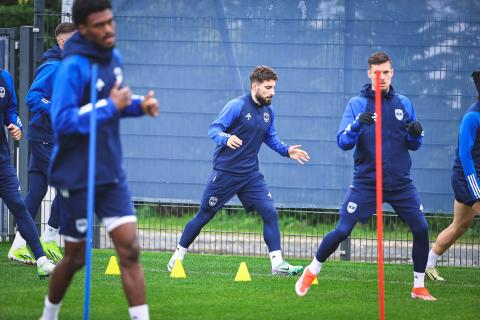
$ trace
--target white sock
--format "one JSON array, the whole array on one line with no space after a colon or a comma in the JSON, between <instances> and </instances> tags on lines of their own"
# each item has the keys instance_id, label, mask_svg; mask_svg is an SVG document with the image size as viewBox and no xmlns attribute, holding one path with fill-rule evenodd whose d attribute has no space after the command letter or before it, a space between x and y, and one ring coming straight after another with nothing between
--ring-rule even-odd
<instances>
[{"instance_id":1,"label":"white sock","mask_svg":"<svg viewBox=\"0 0 480 320\"><path fill-rule=\"evenodd\" d=\"M319 262L316 258L314 258L311 263L308 267L308 269L312 274L317 275L321 270L323 263Z\"/></svg>"},{"instance_id":2,"label":"white sock","mask_svg":"<svg viewBox=\"0 0 480 320\"><path fill-rule=\"evenodd\" d=\"M12 251L20 248L24 246L26 246L26 242L23 238L18 231L17 231L13 242L10 250L12 250Z\"/></svg>"},{"instance_id":3,"label":"white sock","mask_svg":"<svg viewBox=\"0 0 480 320\"><path fill-rule=\"evenodd\" d=\"M422 273L414 272L414 288L416 288L425 287L424 283L425 273Z\"/></svg>"},{"instance_id":4,"label":"white sock","mask_svg":"<svg viewBox=\"0 0 480 320\"><path fill-rule=\"evenodd\" d=\"M38 258L37 261L37 266L41 266L42 265L46 262L48 261L48 260L46 256L42 256Z\"/></svg>"},{"instance_id":5,"label":"white sock","mask_svg":"<svg viewBox=\"0 0 480 320\"><path fill-rule=\"evenodd\" d=\"M438 259L441 256L436 254L431 250L430 250L428 255L428 259L426 267L427 269L435 267Z\"/></svg>"},{"instance_id":6,"label":"white sock","mask_svg":"<svg viewBox=\"0 0 480 320\"><path fill-rule=\"evenodd\" d=\"M270 259L271 261L272 269L274 269L283 262L283 258L282 255L281 250L277 250L269 252Z\"/></svg>"},{"instance_id":7,"label":"white sock","mask_svg":"<svg viewBox=\"0 0 480 320\"><path fill-rule=\"evenodd\" d=\"M172 256L170 260L171 261L173 261L173 263L178 259L180 259L182 262L187 251L187 248L185 248L179 245L177 245L177 247Z\"/></svg>"},{"instance_id":8,"label":"white sock","mask_svg":"<svg viewBox=\"0 0 480 320\"><path fill-rule=\"evenodd\" d=\"M143 304L145 305L142 305L130 307L128 309L130 317L133 320L148 320L150 319L149 314L149 309L147 304Z\"/></svg>"},{"instance_id":9,"label":"white sock","mask_svg":"<svg viewBox=\"0 0 480 320\"><path fill-rule=\"evenodd\" d=\"M57 239L58 232L59 230L52 227L48 225L43 234L42 235L42 240L45 242L49 242L53 241Z\"/></svg>"},{"instance_id":10,"label":"white sock","mask_svg":"<svg viewBox=\"0 0 480 320\"><path fill-rule=\"evenodd\" d=\"M48 296L45 296L45 300L43 312L41 317L40 320L58 320L58 314L60 309L61 303L55 304L51 303L48 298Z\"/></svg>"}]
</instances>

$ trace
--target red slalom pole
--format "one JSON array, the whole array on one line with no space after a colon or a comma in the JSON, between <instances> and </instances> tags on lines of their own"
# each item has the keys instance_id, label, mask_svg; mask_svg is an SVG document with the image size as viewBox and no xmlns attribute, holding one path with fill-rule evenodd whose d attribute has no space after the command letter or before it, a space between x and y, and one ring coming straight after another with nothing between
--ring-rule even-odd
<instances>
[{"instance_id":1,"label":"red slalom pole","mask_svg":"<svg viewBox=\"0 0 480 320\"><path fill-rule=\"evenodd\" d=\"M382 209L383 203L383 181L382 158L382 113L380 79L380 71L375 71L375 111L376 115L375 138L376 170L376 201L377 223L377 253L378 275L378 286L379 320L385 320L384 286L384 268L383 245L383 213Z\"/></svg>"}]
</instances>

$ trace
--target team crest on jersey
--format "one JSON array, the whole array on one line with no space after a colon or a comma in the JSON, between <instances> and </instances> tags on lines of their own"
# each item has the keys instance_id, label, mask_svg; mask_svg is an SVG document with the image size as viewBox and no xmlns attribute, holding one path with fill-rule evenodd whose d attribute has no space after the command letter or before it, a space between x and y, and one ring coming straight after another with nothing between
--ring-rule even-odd
<instances>
[{"instance_id":1,"label":"team crest on jersey","mask_svg":"<svg viewBox=\"0 0 480 320\"><path fill-rule=\"evenodd\" d=\"M403 120L403 110L401 109L395 109L395 115L398 121L399 119L399 121Z\"/></svg>"},{"instance_id":2,"label":"team crest on jersey","mask_svg":"<svg viewBox=\"0 0 480 320\"><path fill-rule=\"evenodd\" d=\"M96 83L96 85L97 91L101 91L105 85L105 82L100 78L99 77Z\"/></svg>"},{"instance_id":3,"label":"team crest on jersey","mask_svg":"<svg viewBox=\"0 0 480 320\"><path fill-rule=\"evenodd\" d=\"M357 204L353 202L349 202L347 206L347 212L349 213L353 213L355 212L357 208Z\"/></svg>"},{"instance_id":4,"label":"team crest on jersey","mask_svg":"<svg viewBox=\"0 0 480 320\"><path fill-rule=\"evenodd\" d=\"M211 207L215 206L218 200L216 197L211 196L209 199L209 204Z\"/></svg>"},{"instance_id":5,"label":"team crest on jersey","mask_svg":"<svg viewBox=\"0 0 480 320\"><path fill-rule=\"evenodd\" d=\"M249 112L245 117L248 119L246 120L250 120L252 116L251 115Z\"/></svg>"},{"instance_id":6,"label":"team crest on jersey","mask_svg":"<svg viewBox=\"0 0 480 320\"><path fill-rule=\"evenodd\" d=\"M81 219L77 219L75 222L77 231L81 233L84 233L87 229L87 219L83 218Z\"/></svg>"},{"instance_id":7,"label":"team crest on jersey","mask_svg":"<svg viewBox=\"0 0 480 320\"><path fill-rule=\"evenodd\" d=\"M0 98L4 98L6 93L6 91L4 87L0 87Z\"/></svg>"},{"instance_id":8,"label":"team crest on jersey","mask_svg":"<svg viewBox=\"0 0 480 320\"><path fill-rule=\"evenodd\" d=\"M268 112L264 112L263 118L266 124L267 123L268 123L270 119L270 114Z\"/></svg>"},{"instance_id":9,"label":"team crest on jersey","mask_svg":"<svg viewBox=\"0 0 480 320\"><path fill-rule=\"evenodd\" d=\"M123 73L121 68L119 67L115 67L113 70L114 76L115 74L116 81L117 81L121 84L123 81Z\"/></svg>"}]
</instances>

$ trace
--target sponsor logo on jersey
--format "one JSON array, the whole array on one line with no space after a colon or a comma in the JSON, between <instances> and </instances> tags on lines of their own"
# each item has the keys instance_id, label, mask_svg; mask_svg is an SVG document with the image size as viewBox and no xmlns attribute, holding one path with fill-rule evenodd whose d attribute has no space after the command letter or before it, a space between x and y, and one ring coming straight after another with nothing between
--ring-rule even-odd
<instances>
[{"instance_id":1,"label":"sponsor logo on jersey","mask_svg":"<svg viewBox=\"0 0 480 320\"><path fill-rule=\"evenodd\" d=\"M270 114L268 112L264 112L263 117L265 123L268 123L270 119Z\"/></svg>"},{"instance_id":2,"label":"sponsor logo on jersey","mask_svg":"<svg viewBox=\"0 0 480 320\"><path fill-rule=\"evenodd\" d=\"M0 98L4 98L6 94L6 91L4 87L0 87Z\"/></svg>"},{"instance_id":3,"label":"sponsor logo on jersey","mask_svg":"<svg viewBox=\"0 0 480 320\"><path fill-rule=\"evenodd\" d=\"M251 115L249 112L245 117L248 119L246 120L250 120L252 116Z\"/></svg>"},{"instance_id":4,"label":"sponsor logo on jersey","mask_svg":"<svg viewBox=\"0 0 480 320\"><path fill-rule=\"evenodd\" d=\"M268 197L270 199L272 199L272 195L271 192L268 192L267 198Z\"/></svg>"},{"instance_id":5,"label":"sponsor logo on jersey","mask_svg":"<svg viewBox=\"0 0 480 320\"><path fill-rule=\"evenodd\" d=\"M357 204L353 202L349 202L347 206L347 212L349 213L353 213L355 212L357 208Z\"/></svg>"},{"instance_id":6,"label":"sponsor logo on jersey","mask_svg":"<svg viewBox=\"0 0 480 320\"><path fill-rule=\"evenodd\" d=\"M403 120L404 115L403 114L403 110L401 109L395 109L395 115L398 121L399 119L399 121Z\"/></svg>"},{"instance_id":7,"label":"sponsor logo on jersey","mask_svg":"<svg viewBox=\"0 0 480 320\"><path fill-rule=\"evenodd\" d=\"M424 212L424 209L422 204L420 204L419 210L422 212Z\"/></svg>"},{"instance_id":8,"label":"sponsor logo on jersey","mask_svg":"<svg viewBox=\"0 0 480 320\"><path fill-rule=\"evenodd\" d=\"M83 218L79 219L78 218L75 222L76 228L78 232L83 233L87 230L87 219Z\"/></svg>"},{"instance_id":9,"label":"sponsor logo on jersey","mask_svg":"<svg viewBox=\"0 0 480 320\"><path fill-rule=\"evenodd\" d=\"M215 206L218 200L216 197L212 196L209 198L209 204L211 207Z\"/></svg>"}]
</instances>

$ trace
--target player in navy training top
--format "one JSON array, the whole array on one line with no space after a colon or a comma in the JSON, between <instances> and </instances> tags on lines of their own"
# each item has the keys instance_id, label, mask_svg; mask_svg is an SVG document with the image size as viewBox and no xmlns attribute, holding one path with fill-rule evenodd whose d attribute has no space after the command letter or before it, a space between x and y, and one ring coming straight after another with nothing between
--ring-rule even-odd
<instances>
[{"instance_id":1,"label":"player in navy training top","mask_svg":"<svg viewBox=\"0 0 480 320\"><path fill-rule=\"evenodd\" d=\"M259 169L258 160L258 153L263 142L281 155L296 160L302 164L310 159L308 154L297 145L286 145L278 138L274 124L274 112L271 104L275 91L277 75L273 69L267 66L258 66L252 72L250 78L250 93L236 98L228 102L210 127L208 133L217 145L213 158L213 171L203 194L199 210L196 215L186 226L178 245L167 266L171 271L177 259L183 260L186 250L199 234L201 230L228 201L237 195L247 211L255 210L260 213L264 223L264 239L268 248L272 266L272 273L276 275L291 275L299 273L303 268L299 266L292 266L282 258L278 220L278 215L274 205L273 197Z\"/></svg>"},{"instance_id":2,"label":"player in navy training top","mask_svg":"<svg viewBox=\"0 0 480 320\"><path fill-rule=\"evenodd\" d=\"M158 103L151 90L145 97L133 96L130 88L123 85L123 68L119 51L115 48L115 24L110 0L75 0L72 9L73 20L78 30L66 43L63 52L64 57L57 73L53 91L51 111L55 143L49 170L50 184L59 190L59 207L61 218L60 233L64 235L65 245L64 257L57 266L52 276L41 320L57 319L61 302L74 275L85 264L85 246L87 226L87 181L90 127L90 113L95 107L97 115L97 130L95 172L95 213L102 221L112 240L119 258L123 289L127 299L131 319L149 320L149 312L145 294L144 276L139 257L140 249L136 233L136 219L122 163L123 159L120 137L120 120L124 117L135 117L147 114L153 116L158 115ZM93 63L98 66L98 76L93 87L91 87L91 72ZM90 100L90 90L97 90L98 100L94 106Z\"/></svg>"},{"instance_id":3,"label":"player in navy training top","mask_svg":"<svg viewBox=\"0 0 480 320\"><path fill-rule=\"evenodd\" d=\"M451 245L469 229L476 215L480 214L480 183L479 179L480 165L480 69L472 73L472 75L478 94L478 101L473 104L466 112L461 122L460 127L458 141L458 145L455 151L455 155L451 178L451 183L455 197L453 222L444 230L439 234L432 248L429 253L426 272L427 276L432 280L437 281L444 281L444 277L441 277L436 267L437 260L441 256L448 250Z\"/></svg>"},{"instance_id":4,"label":"player in navy training top","mask_svg":"<svg viewBox=\"0 0 480 320\"><path fill-rule=\"evenodd\" d=\"M425 270L429 246L428 227L418 193L410 177L411 158L409 152L417 150L422 143L423 131L421 124L417 121L414 109L409 99L396 93L391 85L394 70L389 56L383 52L378 52L371 55L368 60L369 68L368 73L371 83L364 86L360 95L349 100L340 124L336 142L342 150L350 150L354 148L354 177L340 210L340 219L335 229L326 235L317 251L316 256L296 284L295 289L297 295L304 296L319 272L323 263L338 247L341 242L348 237L358 221L365 223L375 211L375 123L376 119L375 108L375 71L381 74L383 138L382 142L383 166L383 200L391 205L395 211L408 225L413 235L412 253L414 274L414 281L411 297L426 300L435 300L424 286Z\"/></svg>"}]
</instances>

